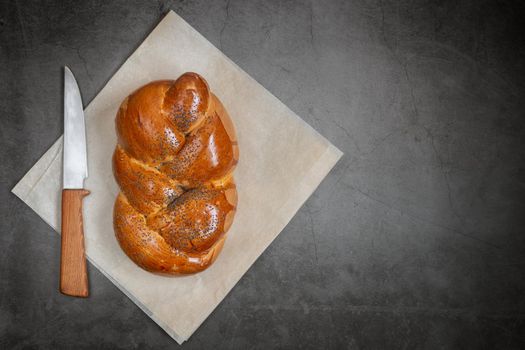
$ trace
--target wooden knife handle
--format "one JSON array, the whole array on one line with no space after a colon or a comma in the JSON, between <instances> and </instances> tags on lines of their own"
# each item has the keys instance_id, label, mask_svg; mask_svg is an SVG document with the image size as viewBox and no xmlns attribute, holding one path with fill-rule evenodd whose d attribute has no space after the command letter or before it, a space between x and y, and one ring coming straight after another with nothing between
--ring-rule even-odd
<instances>
[{"instance_id":1,"label":"wooden knife handle","mask_svg":"<svg viewBox=\"0 0 525 350\"><path fill-rule=\"evenodd\" d=\"M62 193L61 256L60 275L60 289L61 293L72 296L81 297L88 297L88 282L84 240L82 213L82 199L91 192L83 189L64 189Z\"/></svg>"}]
</instances>

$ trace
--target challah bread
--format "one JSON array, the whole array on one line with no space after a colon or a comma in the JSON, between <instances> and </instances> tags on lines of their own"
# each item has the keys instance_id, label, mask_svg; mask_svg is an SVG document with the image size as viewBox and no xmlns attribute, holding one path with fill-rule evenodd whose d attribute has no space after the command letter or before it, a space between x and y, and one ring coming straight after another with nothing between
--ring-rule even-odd
<instances>
[{"instance_id":1,"label":"challah bread","mask_svg":"<svg viewBox=\"0 0 525 350\"><path fill-rule=\"evenodd\" d=\"M169 80L151 82L135 91L122 102L116 117L116 127L118 141L113 157L113 172L120 189L114 208L114 228L117 240L125 253L139 266L149 271L166 274L184 274L202 271L212 264L222 249L227 231L232 223L237 203L237 193L232 174L238 160L239 154L234 127L224 107L215 95L211 93L206 81L196 73L185 73L175 81Z\"/></svg>"}]
</instances>

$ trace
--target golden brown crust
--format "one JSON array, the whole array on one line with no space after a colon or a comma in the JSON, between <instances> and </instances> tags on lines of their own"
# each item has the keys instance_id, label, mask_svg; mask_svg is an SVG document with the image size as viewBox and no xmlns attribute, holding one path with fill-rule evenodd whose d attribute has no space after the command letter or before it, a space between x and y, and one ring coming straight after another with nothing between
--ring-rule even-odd
<instances>
[{"instance_id":1,"label":"golden brown crust","mask_svg":"<svg viewBox=\"0 0 525 350\"><path fill-rule=\"evenodd\" d=\"M207 82L196 73L186 73L174 81L166 80L149 83L134 92L124 100L117 113L116 124L118 143L113 156L113 171L121 190L114 207L114 227L117 240L124 251L136 264L149 271L167 274L184 274L202 271L214 261L224 244L225 234L232 223L237 203L237 193L232 174L239 156L235 130L228 114L216 96L210 93Z\"/></svg>"}]
</instances>

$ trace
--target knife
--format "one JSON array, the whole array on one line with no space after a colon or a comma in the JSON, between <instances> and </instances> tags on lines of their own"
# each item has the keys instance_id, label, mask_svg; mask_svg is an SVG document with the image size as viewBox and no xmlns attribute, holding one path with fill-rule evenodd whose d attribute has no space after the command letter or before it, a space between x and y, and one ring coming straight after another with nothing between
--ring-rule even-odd
<instances>
[{"instance_id":1,"label":"knife","mask_svg":"<svg viewBox=\"0 0 525 350\"><path fill-rule=\"evenodd\" d=\"M88 282L85 252L82 213L82 199L90 193L84 187L84 180L88 175L85 126L82 102L78 85L69 67L64 67L64 128L63 151L63 183L62 200L61 241L60 288L61 293L72 296L81 297L88 297Z\"/></svg>"}]
</instances>

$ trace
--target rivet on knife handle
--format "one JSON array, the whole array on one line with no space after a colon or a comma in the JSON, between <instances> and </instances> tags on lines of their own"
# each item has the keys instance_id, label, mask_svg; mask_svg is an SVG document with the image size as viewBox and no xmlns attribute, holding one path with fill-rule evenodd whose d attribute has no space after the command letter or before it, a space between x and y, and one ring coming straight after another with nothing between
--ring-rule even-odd
<instances>
[{"instance_id":1,"label":"rivet on knife handle","mask_svg":"<svg viewBox=\"0 0 525 350\"><path fill-rule=\"evenodd\" d=\"M82 189L64 189L62 192L62 225L61 248L60 283L60 290L63 294L80 297L88 297L88 283L84 239L82 213L82 201L85 196L89 194L89 191Z\"/></svg>"}]
</instances>

